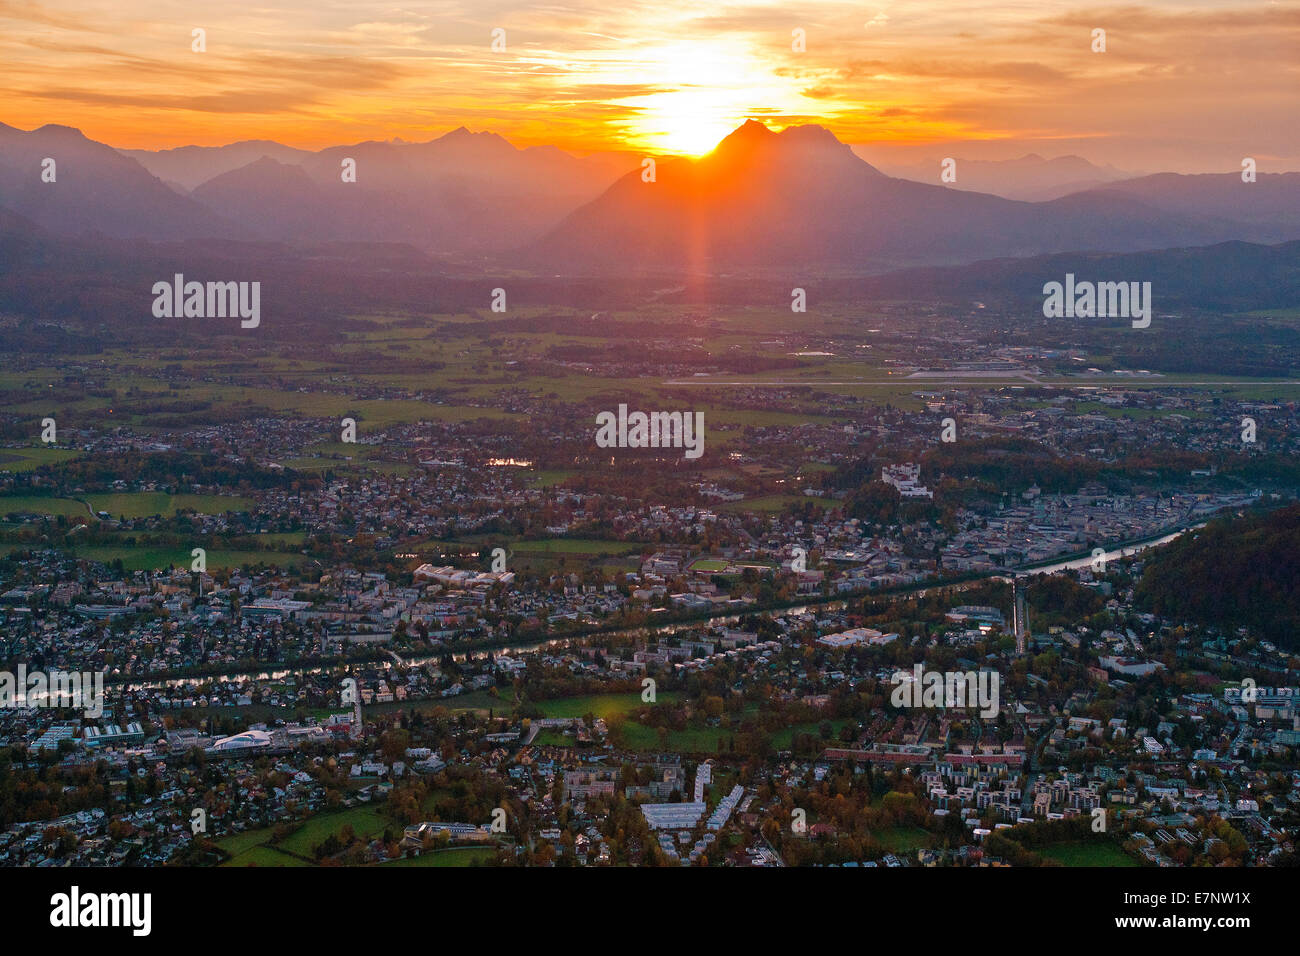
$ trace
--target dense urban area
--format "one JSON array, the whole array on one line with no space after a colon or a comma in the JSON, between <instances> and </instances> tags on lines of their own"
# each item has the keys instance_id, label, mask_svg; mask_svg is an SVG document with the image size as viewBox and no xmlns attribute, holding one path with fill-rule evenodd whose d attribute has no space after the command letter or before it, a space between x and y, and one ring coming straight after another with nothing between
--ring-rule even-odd
<instances>
[{"instance_id":1,"label":"dense urban area","mask_svg":"<svg viewBox=\"0 0 1300 956\"><path fill-rule=\"evenodd\" d=\"M357 319L334 345L276 341L246 355L104 343L72 361L18 350L5 367L0 487L0 650L11 704L0 710L0 861L6 865L451 866L1265 866L1294 864L1300 809L1300 646L1295 643L1300 406L1288 388L1185 370L1122 365L1085 333L1039 349L981 330L995 306L978 302L969 315L939 316L937 307L881 305L879 330L846 307L816 332L777 313L685 307L676 338L627 315L452 316L433 323L398 314ZM598 417L621 406L703 413L702 451L599 444ZM22 676L84 674L74 707L66 685L33 688Z\"/></svg>"}]
</instances>

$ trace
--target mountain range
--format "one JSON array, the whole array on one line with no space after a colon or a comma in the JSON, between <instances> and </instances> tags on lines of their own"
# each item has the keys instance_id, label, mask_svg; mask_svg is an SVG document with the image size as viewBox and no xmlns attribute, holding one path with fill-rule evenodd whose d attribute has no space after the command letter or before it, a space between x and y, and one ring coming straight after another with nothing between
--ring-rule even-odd
<instances>
[{"instance_id":1,"label":"mountain range","mask_svg":"<svg viewBox=\"0 0 1300 956\"><path fill-rule=\"evenodd\" d=\"M955 178L949 188L999 195L1004 198L1031 201L1046 201L1120 180L1135 178L1131 174L1110 166L1098 166L1081 157L1072 155L1047 158L1032 153L1018 158L1002 160L975 160L956 157L953 168ZM873 163L877 168L892 176L930 184L939 183L942 166L940 158L922 163ZM857 146L853 151L867 162L872 162L870 148Z\"/></svg>"},{"instance_id":2,"label":"mountain range","mask_svg":"<svg viewBox=\"0 0 1300 956\"><path fill-rule=\"evenodd\" d=\"M662 158L648 177L634 153L573 155L552 147L517 148L496 134L459 129L425 143L372 141L308 152L265 140L157 151L117 150L68 127L49 125L27 132L0 123L0 209L58 235L165 240L198 238L289 242L403 242L464 267L518 268L563 275L711 274L777 274L799 269L811 274L872 275L903 268L1068 252L1128 252L1239 241L1271 243L1300 239L1300 173L1262 174L1248 184L1236 173L1105 179L1113 172L1072 156L1050 161L1030 156L1007 167L962 162L963 188L885 175L822 126L797 126L778 132L750 119L701 159ZM1077 173L1087 188L1037 203L973 190L980 177L1062 184ZM55 182L42 181L42 161L56 160ZM344 181L347 168L355 167L355 182Z\"/></svg>"}]
</instances>

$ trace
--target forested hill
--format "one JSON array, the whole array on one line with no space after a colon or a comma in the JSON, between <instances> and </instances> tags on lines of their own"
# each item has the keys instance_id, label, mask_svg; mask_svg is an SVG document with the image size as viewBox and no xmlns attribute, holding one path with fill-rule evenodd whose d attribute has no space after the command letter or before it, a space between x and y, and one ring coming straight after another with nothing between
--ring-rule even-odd
<instances>
[{"instance_id":1,"label":"forested hill","mask_svg":"<svg viewBox=\"0 0 1300 956\"><path fill-rule=\"evenodd\" d=\"M1293 505L1270 513L1212 522L1195 535L1185 535L1163 548L1149 561L1137 590L1138 601L1156 614L1229 628L1249 626L1255 634L1291 650L1300 649L1300 505Z\"/></svg>"}]
</instances>

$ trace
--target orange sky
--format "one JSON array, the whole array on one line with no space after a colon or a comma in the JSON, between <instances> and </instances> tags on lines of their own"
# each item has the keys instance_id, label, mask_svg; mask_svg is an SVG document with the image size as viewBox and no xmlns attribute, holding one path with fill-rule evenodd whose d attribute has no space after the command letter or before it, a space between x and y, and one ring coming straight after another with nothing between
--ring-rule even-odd
<instances>
[{"instance_id":1,"label":"orange sky","mask_svg":"<svg viewBox=\"0 0 1300 956\"><path fill-rule=\"evenodd\" d=\"M619 148L658 152L703 152L749 115L772 123L821 122L847 141L884 153L938 155L956 142L968 158L1077 153L1130 170L1238 168L1241 156L1255 156L1264 170L1300 169L1297 99L1300 88L1300 0L1166 0L1108 5L1045 1L707 3L696 0L586 0L570 3L475 0L423 3L326 0L260 3L177 0L0 0L0 120L25 129L57 121L119 147L154 148L264 138L310 148L369 139L429 139L461 124L500 133L518 145L550 143L579 152ZM1106 29L1107 52L1091 51L1093 28ZM193 29L206 30L206 52L192 52ZM496 28L504 29L505 51L490 48ZM794 50L794 30L803 30L805 50Z\"/></svg>"}]
</instances>

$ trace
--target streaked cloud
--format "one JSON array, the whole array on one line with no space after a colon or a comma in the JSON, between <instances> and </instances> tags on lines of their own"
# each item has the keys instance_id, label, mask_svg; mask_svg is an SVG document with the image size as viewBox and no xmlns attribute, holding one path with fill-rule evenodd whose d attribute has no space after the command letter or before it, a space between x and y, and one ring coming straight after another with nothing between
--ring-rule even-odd
<instances>
[{"instance_id":1,"label":"streaked cloud","mask_svg":"<svg viewBox=\"0 0 1300 956\"><path fill-rule=\"evenodd\" d=\"M1087 144L1089 157L1129 168L1214 169L1248 154L1293 168L1300 166L1300 136L1294 122L1295 91L1300 77L1300 7L1247 0L1171 0L1110 4L938 0L915 2L630 0L527 3L520 0L436 0L430 3L325 0L213 6L183 0L0 0L0 93L5 123L26 127L57 121L121 146L158 147L264 137L307 148L368 138L427 138L464 123L497 131L520 145L551 143L574 150L699 151L751 114L780 122L821 121L845 140L883 150L918 151L969 142L1010 155L1042 143ZM207 53L190 52L192 28L207 30ZM1090 31L1107 30L1107 53L1090 52ZM489 48L496 27L506 30L506 52ZM791 50L791 32L804 30L806 51Z\"/></svg>"}]
</instances>

